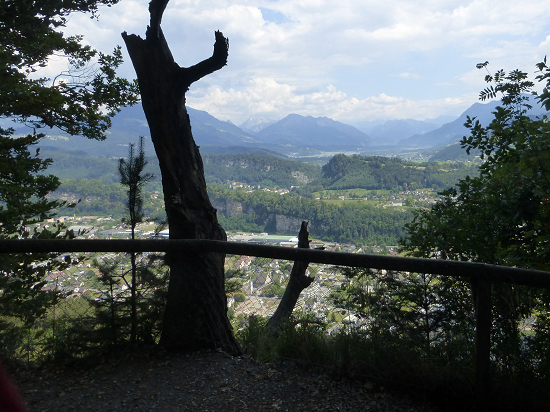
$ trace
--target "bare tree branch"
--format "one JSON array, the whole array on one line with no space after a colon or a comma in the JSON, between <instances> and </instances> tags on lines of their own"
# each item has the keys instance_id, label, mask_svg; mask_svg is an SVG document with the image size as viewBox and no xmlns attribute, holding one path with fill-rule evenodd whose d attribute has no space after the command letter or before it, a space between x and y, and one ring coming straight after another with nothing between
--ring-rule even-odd
<instances>
[{"instance_id":1,"label":"bare tree branch","mask_svg":"<svg viewBox=\"0 0 550 412\"><path fill-rule=\"evenodd\" d=\"M280 327L291 315L298 300L300 293L312 283L314 279L306 275L306 271L308 266L308 262L300 261L295 261L286 290L275 312L269 320L267 326L276 334ZM308 222L303 221L301 227L298 238L298 248L309 248L309 234L307 230Z\"/></svg>"},{"instance_id":2,"label":"bare tree branch","mask_svg":"<svg viewBox=\"0 0 550 412\"><path fill-rule=\"evenodd\" d=\"M215 33L215 40L213 56L191 67L182 69L183 78L188 82L187 88L194 82L211 73L222 68L227 64L229 44L229 40L223 36L223 32L217 31Z\"/></svg>"},{"instance_id":3,"label":"bare tree branch","mask_svg":"<svg viewBox=\"0 0 550 412\"><path fill-rule=\"evenodd\" d=\"M151 32L155 34L155 36L160 38L162 36L160 32L160 26L162 19L163 14L166 7L169 1L170 0L152 0L149 4L150 20L150 28Z\"/></svg>"}]
</instances>

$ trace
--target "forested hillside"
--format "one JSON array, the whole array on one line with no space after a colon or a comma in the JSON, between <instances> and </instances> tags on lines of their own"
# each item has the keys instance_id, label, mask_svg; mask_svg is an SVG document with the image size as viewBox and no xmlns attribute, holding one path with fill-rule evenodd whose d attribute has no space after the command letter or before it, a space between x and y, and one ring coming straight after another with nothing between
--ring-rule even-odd
<instances>
[{"instance_id":1,"label":"forested hillside","mask_svg":"<svg viewBox=\"0 0 550 412\"><path fill-rule=\"evenodd\" d=\"M477 166L471 163L455 162L436 163L432 162L409 162L396 158L390 158L377 156L365 157L357 155L349 156L338 154L322 167L321 177L313 182L306 188L302 188L299 192L304 195L318 190L334 190L360 188L371 190L377 189L394 190L413 190L423 188L430 188L436 190L443 190L454 185L458 180L468 175L478 175Z\"/></svg>"},{"instance_id":2,"label":"forested hillside","mask_svg":"<svg viewBox=\"0 0 550 412\"><path fill-rule=\"evenodd\" d=\"M309 164L297 161L270 156L254 154L203 154L203 159L207 182L223 184L229 181L234 181L264 187L274 187L289 188L292 186L297 186L304 185L320 177L321 170L319 166Z\"/></svg>"},{"instance_id":3,"label":"forested hillside","mask_svg":"<svg viewBox=\"0 0 550 412\"><path fill-rule=\"evenodd\" d=\"M436 162L448 160L463 161L470 161L474 160L476 156L480 157L479 156L481 152L476 149L472 149L469 154L466 151L459 142L451 145L444 147L429 158L429 162Z\"/></svg>"},{"instance_id":4,"label":"forested hillside","mask_svg":"<svg viewBox=\"0 0 550 412\"><path fill-rule=\"evenodd\" d=\"M471 163L455 162L409 162L395 158L336 155L323 166L272 156L253 154L214 154L204 153L203 158L213 204L218 209L219 219L226 230L293 234L298 232L302 220L310 220L310 230L313 236L344 243L367 244L395 244L404 233L402 227L411 219L410 208L382 207L384 203L370 192L368 202L343 201L337 199L348 195L336 190L361 189L376 191L389 191L384 202L403 202L406 196L412 196L411 201L426 195L398 195L399 190L408 193L422 188L440 190L450 187L468 174L477 175L477 167ZM55 159L50 171L63 178L61 186L54 195L70 201L82 200L75 208L61 214L104 215L120 218L124 210L125 190L118 184L117 159L84 156L82 153L67 153L52 151L44 154ZM146 185L144 208L146 216L160 218L164 215L161 183L158 178ZM227 189L228 182L238 182L249 186L249 192ZM293 188L290 194L283 195L256 189L258 188ZM147 171L159 177L158 162L151 155ZM331 202L318 199L320 191L330 191ZM414 206L428 206L425 201Z\"/></svg>"},{"instance_id":5,"label":"forested hillside","mask_svg":"<svg viewBox=\"0 0 550 412\"><path fill-rule=\"evenodd\" d=\"M61 179L61 185L51 196L72 202L79 202L75 207L67 210L60 210L58 214L74 214L80 216L92 215L93 216L110 216L116 219L120 218L126 213L127 189L122 185L118 183L107 184L103 181L99 179ZM146 217L161 218L166 214L163 207L162 195L145 190L143 193L143 210Z\"/></svg>"},{"instance_id":6,"label":"forested hillside","mask_svg":"<svg viewBox=\"0 0 550 412\"><path fill-rule=\"evenodd\" d=\"M40 154L42 158L50 158L54 161L48 168L48 173L52 174L62 179L98 179L108 184L119 182L119 177L117 171L118 160L112 158L91 156L85 152L53 150L45 148L41 150Z\"/></svg>"},{"instance_id":7,"label":"forested hillside","mask_svg":"<svg viewBox=\"0 0 550 412\"><path fill-rule=\"evenodd\" d=\"M309 232L314 236L329 240L345 243L376 245L387 244L395 244L404 233L402 227L412 218L409 210L398 208L384 208L353 202L337 205L296 195L282 195L272 192L256 191L248 193L243 190L229 190L219 185L209 185L209 195L218 211L220 222L226 230L237 230L276 233L297 233L302 220L310 221Z\"/></svg>"},{"instance_id":8,"label":"forested hillside","mask_svg":"<svg viewBox=\"0 0 550 412\"><path fill-rule=\"evenodd\" d=\"M254 154L220 154L202 153L203 162L205 167L205 178L208 183L224 184L229 181L235 181L252 185L260 185L264 187L276 187L287 188L305 184L319 178L321 174L320 166L274 156ZM119 176L117 171L118 163L118 158L92 157L83 152L66 152L54 150L41 150L41 158L53 158L53 163L47 171L63 179L99 179L108 184L119 182ZM148 162L147 171L159 177L160 171L157 158L153 156L145 156ZM157 178L157 186L160 191L160 183Z\"/></svg>"}]
</instances>

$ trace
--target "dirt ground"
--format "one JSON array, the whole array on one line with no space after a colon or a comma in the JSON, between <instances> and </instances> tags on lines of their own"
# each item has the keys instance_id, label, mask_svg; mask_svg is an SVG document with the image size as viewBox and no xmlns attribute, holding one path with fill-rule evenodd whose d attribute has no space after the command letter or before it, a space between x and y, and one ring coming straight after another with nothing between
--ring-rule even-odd
<instances>
[{"instance_id":1,"label":"dirt ground","mask_svg":"<svg viewBox=\"0 0 550 412\"><path fill-rule=\"evenodd\" d=\"M363 411L436 412L434 408L414 402L405 397L390 393L383 387L368 381L353 381L342 378L334 379L321 370L305 370L291 361L272 364L260 364L246 356L232 357L223 353L165 354L142 352L118 355L96 360L91 364L68 367L43 367L39 369L28 369L17 374L16 380L30 412L97 411L240 411Z\"/></svg>"}]
</instances>

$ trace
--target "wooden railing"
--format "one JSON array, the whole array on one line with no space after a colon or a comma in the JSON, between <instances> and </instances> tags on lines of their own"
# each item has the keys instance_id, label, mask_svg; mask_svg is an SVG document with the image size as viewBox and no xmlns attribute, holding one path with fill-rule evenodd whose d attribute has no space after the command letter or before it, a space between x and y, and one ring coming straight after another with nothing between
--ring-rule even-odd
<instances>
[{"instance_id":1,"label":"wooden railing","mask_svg":"<svg viewBox=\"0 0 550 412\"><path fill-rule=\"evenodd\" d=\"M332 252L310 249L305 249L207 240L78 240L0 240L0 253L79 252L165 252L176 251L180 253L198 254L210 252L243 255L355 267L435 274L445 276L469 278L477 284L478 291L475 304L476 310L476 390L481 397L488 390L490 383L490 339L492 319L491 288L492 281L546 288L550 289L550 272L515 268L471 262L348 253Z\"/></svg>"}]
</instances>

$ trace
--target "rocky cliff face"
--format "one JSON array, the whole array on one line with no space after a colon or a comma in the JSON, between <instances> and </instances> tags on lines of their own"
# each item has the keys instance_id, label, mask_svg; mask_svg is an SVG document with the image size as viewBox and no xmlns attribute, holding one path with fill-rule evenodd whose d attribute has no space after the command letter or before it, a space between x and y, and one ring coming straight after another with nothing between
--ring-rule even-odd
<instances>
[{"instance_id":1,"label":"rocky cliff face","mask_svg":"<svg viewBox=\"0 0 550 412\"><path fill-rule=\"evenodd\" d=\"M238 216L244 213L250 213L252 212L251 208L236 200L232 199L224 199L210 198L213 207L217 209L218 213L224 214L228 218Z\"/></svg>"},{"instance_id":2,"label":"rocky cliff face","mask_svg":"<svg viewBox=\"0 0 550 412\"><path fill-rule=\"evenodd\" d=\"M298 182L302 184L306 184L312 181L305 173L298 171L293 171L292 173L291 171L291 176L295 178Z\"/></svg>"},{"instance_id":3,"label":"rocky cliff face","mask_svg":"<svg viewBox=\"0 0 550 412\"><path fill-rule=\"evenodd\" d=\"M290 234L295 233L297 234L300 230L302 220L297 218L278 214L274 215L275 225L275 231L279 233L283 233Z\"/></svg>"},{"instance_id":4,"label":"rocky cliff face","mask_svg":"<svg viewBox=\"0 0 550 412\"><path fill-rule=\"evenodd\" d=\"M265 226L267 231L271 231L290 234L299 232L302 220L304 220L295 217L272 213L267 216L261 224ZM233 199L222 199L212 198L211 202L215 209L216 208L218 213L230 218L238 216L244 213L254 213L254 210L241 202Z\"/></svg>"}]
</instances>

